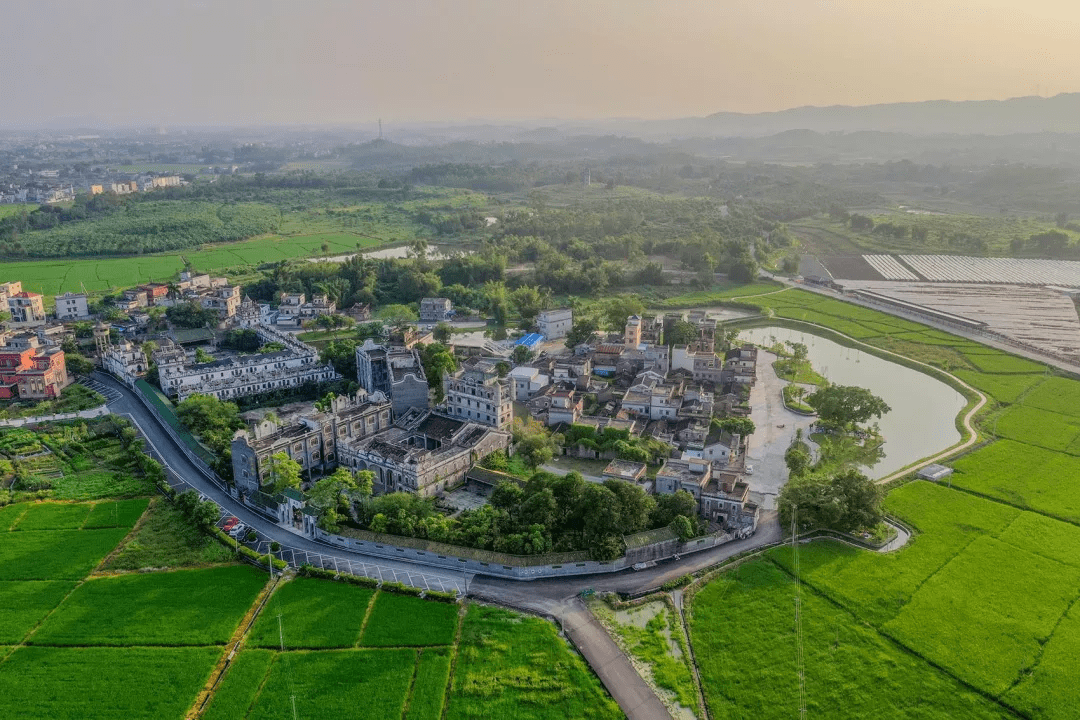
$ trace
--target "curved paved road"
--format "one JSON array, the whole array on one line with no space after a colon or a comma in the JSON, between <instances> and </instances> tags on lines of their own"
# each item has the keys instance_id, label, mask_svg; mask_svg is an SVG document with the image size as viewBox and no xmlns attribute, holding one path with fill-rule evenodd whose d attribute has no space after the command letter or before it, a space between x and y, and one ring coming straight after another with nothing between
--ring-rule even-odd
<instances>
[{"instance_id":1,"label":"curved paved road","mask_svg":"<svg viewBox=\"0 0 1080 720\"><path fill-rule=\"evenodd\" d=\"M412 578L410 584L418 585L417 576L424 584L460 589L477 598L553 617L589 663L630 720L670 720L670 714L612 639L576 595L584 588L636 593L656 587L667 580L717 563L733 555L778 541L782 534L774 513L767 513L754 537L736 541L637 573L533 580L526 582L467 576L456 576L441 569L412 563L396 562L323 544L288 531L243 505L222 489L191 461L153 413L129 389L108 376L98 373L94 378L118 394L108 407L113 413L129 417L139 428L169 473L205 495L270 541L277 541L283 546L329 558L337 562L356 563L389 571L395 579Z\"/></svg>"}]
</instances>

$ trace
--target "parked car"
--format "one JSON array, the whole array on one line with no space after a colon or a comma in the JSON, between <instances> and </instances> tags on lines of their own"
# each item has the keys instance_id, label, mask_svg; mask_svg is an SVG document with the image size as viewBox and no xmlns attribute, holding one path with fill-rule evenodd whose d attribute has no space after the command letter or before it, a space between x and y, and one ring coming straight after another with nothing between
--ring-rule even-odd
<instances>
[{"instance_id":1,"label":"parked car","mask_svg":"<svg viewBox=\"0 0 1080 720\"><path fill-rule=\"evenodd\" d=\"M747 464L745 467L745 474L750 475L752 475L754 471L753 465Z\"/></svg>"},{"instance_id":2,"label":"parked car","mask_svg":"<svg viewBox=\"0 0 1080 720\"><path fill-rule=\"evenodd\" d=\"M222 527L223 531L227 533L234 529L238 525L240 521L237 517L233 516L233 517L228 518Z\"/></svg>"},{"instance_id":3,"label":"parked car","mask_svg":"<svg viewBox=\"0 0 1080 720\"><path fill-rule=\"evenodd\" d=\"M232 538L241 537L246 530L247 526L241 523L232 528L228 533Z\"/></svg>"}]
</instances>

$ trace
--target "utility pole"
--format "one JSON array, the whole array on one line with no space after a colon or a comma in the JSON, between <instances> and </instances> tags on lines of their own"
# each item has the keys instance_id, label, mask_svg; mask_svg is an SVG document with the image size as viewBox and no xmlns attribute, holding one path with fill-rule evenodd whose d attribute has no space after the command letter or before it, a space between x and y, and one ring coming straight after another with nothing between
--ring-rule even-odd
<instances>
[{"instance_id":1,"label":"utility pole","mask_svg":"<svg viewBox=\"0 0 1080 720\"><path fill-rule=\"evenodd\" d=\"M379 118L378 122L379 132L378 139L381 140L383 139L382 124L381 118Z\"/></svg>"}]
</instances>

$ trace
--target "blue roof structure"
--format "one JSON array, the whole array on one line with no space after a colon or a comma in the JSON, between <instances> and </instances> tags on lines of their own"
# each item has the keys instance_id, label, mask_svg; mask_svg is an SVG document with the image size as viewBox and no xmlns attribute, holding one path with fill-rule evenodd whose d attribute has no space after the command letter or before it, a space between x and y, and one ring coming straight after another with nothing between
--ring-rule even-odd
<instances>
[{"instance_id":1,"label":"blue roof structure","mask_svg":"<svg viewBox=\"0 0 1080 720\"><path fill-rule=\"evenodd\" d=\"M531 349L537 346L543 339L543 335L536 333L530 333L516 340L515 345L521 345Z\"/></svg>"}]
</instances>

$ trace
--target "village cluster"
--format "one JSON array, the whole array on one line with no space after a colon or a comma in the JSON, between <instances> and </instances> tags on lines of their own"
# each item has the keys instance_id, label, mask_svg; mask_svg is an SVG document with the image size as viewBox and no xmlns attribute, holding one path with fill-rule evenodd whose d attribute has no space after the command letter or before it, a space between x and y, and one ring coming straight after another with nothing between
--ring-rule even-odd
<instances>
[{"instance_id":1,"label":"village cluster","mask_svg":"<svg viewBox=\"0 0 1080 720\"><path fill-rule=\"evenodd\" d=\"M357 391L316 402L300 402L243 413L247 428L237 431L231 445L234 484L244 501L284 524L313 532L315 520L306 510L303 490L269 493L271 459L282 452L300 465L305 487L339 467L373 471L375 493L408 492L438 497L468 484L491 487L492 476L477 465L495 451L513 452L512 428L515 418L528 417L555 431L586 427L598 434L609 428L660 442L669 448L656 467L583 442L566 441L561 451L569 457L611 461L593 480L614 478L635 483L650 493L690 492L699 503L700 517L727 530L753 529L759 514L745 477L748 436L721 427L713 418L747 417L756 376L757 348L738 344L717 355L724 335L716 320L699 311L628 317L622 333L601 334L570 349L561 342L573 326L573 312L566 308L543 311L535 331L516 340L448 343L460 362L442 378L440 400L435 404L419 349L432 341L431 326L453 319L454 309L448 298L425 298L420 304L420 322L355 347ZM203 394L226 402L263 394L343 379L339 372L297 334L315 317L340 313L327 297L283 293L276 306L251 300L227 280L184 271L175 283L142 285L124 292L114 303L128 313L128 323L95 322L93 334L97 365L132 388L153 366L161 392L178 402ZM56 296L54 312L46 313L42 296L11 282L0 285L0 297L11 314L0 355L0 397L58 397L71 381L60 345L75 323L92 319L85 293ZM217 327L171 330L157 334L149 356L130 337L149 321L148 308L194 302L217 315ZM254 331L263 352L231 352L215 343L228 330ZM689 323L698 331L688 344L665 345L663 336L677 323ZM511 361L516 344L541 352L527 363ZM344 311L355 319L369 319L367 306Z\"/></svg>"}]
</instances>

